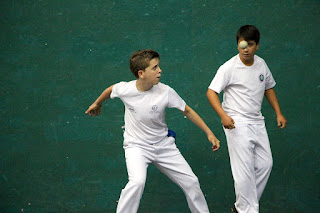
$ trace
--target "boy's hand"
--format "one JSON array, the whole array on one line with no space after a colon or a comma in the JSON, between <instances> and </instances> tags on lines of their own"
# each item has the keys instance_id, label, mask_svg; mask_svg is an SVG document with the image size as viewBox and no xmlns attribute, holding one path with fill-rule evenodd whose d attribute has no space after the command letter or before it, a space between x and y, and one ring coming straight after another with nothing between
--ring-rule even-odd
<instances>
[{"instance_id":1,"label":"boy's hand","mask_svg":"<svg viewBox=\"0 0 320 213\"><path fill-rule=\"evenodd\" d=\"M90 115L91 116L97 116L102 113L101 112L102 105L99 105L94 103L94 104L91 105L85 113Z\"/></svg>"},{"instance_id":2,"label":"boy's hand","mask_svg":"<svg viewBox=\"0 0 320 213\"><path fill-rule=\"evenodd\" d=\"M282 129L286 127L287 125L287 121L285 117L281 114L282 115L277 116L277 121L278 127Z\"/></svg>"},{"instance_id":3,"label":"boy's hand","mask_svg":"<svg viewBox=\"0 0 320 213\"><path fill-rule=\"evenodd\" d=\"M212 144L212 149L213 151L217 151L220 147L220 141L213 135L208 135L208 139Z\"/></svg>"},{"instance_id":4,"label":"boy's hand","mask_svg":"<svg viewBox=\"0 0 320 213\"><path fill-rule=\"evenodd\" d=\"M233 119L229 116L226 116L221 119L221 120L224 127L224 128L229 129L234 129L235 127L234 123L235 123Z\"/></svg>"}]
</instances>

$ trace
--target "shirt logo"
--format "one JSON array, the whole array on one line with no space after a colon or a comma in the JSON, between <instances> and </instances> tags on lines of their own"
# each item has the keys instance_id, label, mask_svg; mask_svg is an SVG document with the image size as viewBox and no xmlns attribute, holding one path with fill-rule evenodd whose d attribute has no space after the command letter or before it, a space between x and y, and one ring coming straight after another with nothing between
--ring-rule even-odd
<instances>
[{"instance_id":1,"label":"shirt logo","mask_svg":"<svg viewBox=\"0 0 320 213\"><path fill-rule=\"evenodd\" d=\"M159 113L161 112L157 111L158 107L157 105L154 105L151 107L152 111L149 111L149 114Z\"/></svg>"},{"instance_id":2,"label":"shirt logo","mask_svg":"<svg viewBox=\"0 0 320 213\"><path fill-rule=\"evenodd\" d=\"M152 109L154 112L158 109L157 105L153 105L152 108Z\"/></svg>"},{"instance_id":3,"label":"shirt logo","mask_svg":"<svg viewBox=\"0 0 320 213\"><path fill-rule=\"evenodd\" d=\"M264 75L262 74L260 74L259 78L260 82L263 82L264 80Z\"/></svg>"}]
</instances>

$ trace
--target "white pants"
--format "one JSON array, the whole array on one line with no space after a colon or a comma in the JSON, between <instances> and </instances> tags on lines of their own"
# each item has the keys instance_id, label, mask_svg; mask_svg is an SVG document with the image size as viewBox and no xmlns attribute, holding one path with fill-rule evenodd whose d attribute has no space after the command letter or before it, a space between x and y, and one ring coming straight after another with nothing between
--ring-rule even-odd
<instances>
[{"instance_id":1,"label":"white pants","mask_svg":"<svg viewBox=\"0 0 320 213\"><path fill-rule=\"evenodd\" d=\"M236 124L236 129L224 129L227 140L230 159L231 167L234 183L236 198L235 207L239 213L255 213L259 212L259 201L266 185L272 168L273 161L267 132L264 123L260 124Z\"/></svg>"},{"instance_id":2,"label":"white pants","mask_svg":"<svg viewBox=\"0 0 320 213\"><path fill-rule=\"evenodd\" d=\"M117 213L135 213L137 212L144 188L147 174L147 168L150 163L153 163L160 171L166 175L183 190L187 199L188 205L192 213L208 213L209 211L206 201L200 187L198 179L195 175L175 144L175 139L172 137L167 137L160 142L154 145L148 145L146 144L142 145L129 143L128 145L124 147L125 151L126 162L129 181L121 193L117 208Z\"/></svg>"}]
</instances>

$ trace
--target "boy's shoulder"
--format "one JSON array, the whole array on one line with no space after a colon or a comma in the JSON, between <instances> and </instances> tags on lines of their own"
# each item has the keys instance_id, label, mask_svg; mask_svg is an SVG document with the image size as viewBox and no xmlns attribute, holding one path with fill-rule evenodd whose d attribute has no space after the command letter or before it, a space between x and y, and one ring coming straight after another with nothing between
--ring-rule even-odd
<instances>
[{"instance_id":1,"label":"boy's shoulder","mask_svg":"<svg viewBox=\"0 0 320 213\"><path fill-rule=\"evenodd\" d=\"M121 90L129 90L133 91L133 88L136 88L136 81L138 80L133 80L131 81L122 81L115 84L114 86L119 89L121 88ZM166 91L173 88L170 87L170 86L160 82L158 84L153 86L152 89L152 90L156 91L154 90L159 90Z\"/></svg>"},{"instance_id":2,"label":"boy's shoulder","mask_svg":"<svg viewBox=\"0 0 320 213\"><path fill-rule=\"evenodd\" d=\"M228 69L226 68L231 68L235 66L233 65L240 64L238 65L243 65L243 63L241 61L239 54L238 54L234 56L227 61L222 65L220 66L222 67ZM258 55L254 55L254 60L256 64L266 64L265 60L259 56Z\"/></svg>"},{"instance_id":3,"label":"boy's shoulder","mask_svg":"<svg viewBox=\"0 0 320 213\"><path fill-rule=\"evenodd\" d=\"M134 93L136 90L136 81L134 80L132 81L121 81L117 83L114 84L112 90L111 97L117 97L121 95L128 95Z\"/></svg>"},{"instance_id":4,"label":"boy's shoulder","mask_svg":"<svg viewBox=\"0 0 320 213\"><path fill-rule=\"evenodd\" d=\"M169 85L159 82L158 84L153 86L153 90L155 90L159 92L167 92L171 89L172 89Z\"/></svg>"},{"instance_id":5,"label":"boy's shoulder","mask_svg":"<svg viewBox=\"0 0 320 213\"><path fill-rule=\"evenodd\" d=\"M136 81L138 80L134 80L130 81L122 81L115 84L114 87L115 88L119 91L123 91L122 92L126 91L131 93L136 91L137 92L139 90L136 90ZM151 90L155 92L169 92L167 91L172 90L174 89L170 86L166 84L159 82L158 84L153 86Z\"/></svg>"},{"instance_id":6,"label":"boy's shoulder","mask_svg":"<svg viewBox=\"0 0 320 213\"><path fill-rule=\"evenodd\" d=\"M236 55L234 56L228 60L220 66L220 69L226 69L226 70L230 68L234 67L234 66L238 61L239 59L240 61L239 55Z\"/></svg>"},{"instance_id":7,"label":"boy's shoulder","mask_svg":"<svg viewBox=\"0 0 320 213\"><path fill-rule=\"evenodd\" d=\"M254 58L254 65L257 67L259 67L259 69L265 69L265 68L269 69L267 64L265 60L257 55L255 55Z\"/></svg>"},{"instance_id":8,"label":"boy's shoulder","mask_svg":"<svg viewBox=\"0 0 320 213\"><path fill-rule=\"evenodd\" d=\"M155 86L157 86L161 89L167 89L172 88L170 86L161 82L160 82Z\"/></svg>"},{"instance_id":9,"label":"boy's shoulder","mask_svg":"<svg viewBox=\"0 0 320 213\"><path fill-rule=\"evenodd\" d=\"M114 85L114 86L119 87L130 87L135 85L136 81L137 80L134 80L130 81L121 81L115 84Z\"/></svg>"},{"instance_id":10,"label":"boy's shoulder","mask_svg":"<svg viewBox=\"0 0 320 213\"><path fill-rule=\"evenodd\" d=\"M254 61L260 63L266 63L264 59L257 55L254 55Z\"/></svg>"}]
</instances>

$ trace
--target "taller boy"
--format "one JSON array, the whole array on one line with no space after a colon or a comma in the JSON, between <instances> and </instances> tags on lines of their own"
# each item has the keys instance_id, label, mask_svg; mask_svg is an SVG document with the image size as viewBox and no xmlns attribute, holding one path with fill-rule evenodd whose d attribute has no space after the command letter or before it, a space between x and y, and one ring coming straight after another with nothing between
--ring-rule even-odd
<instances>
[{"instance_id":1,"label":"taller boy","mask_svg":"<svg viewBox=\"0 0 320 213\"><path fill-rule=\"evenodd\" d=\"M231 211L243 213L254 213L259 212L259 201L264 190L272 168L273 161L264 119L261 112L261 106L264 95L276 113L278 126L284 128L287 122L281 111L274 89L275 82L271 73L268 67L263 59L254 54L259 47L260 34L258 29L250 24L242 27L238 30L237 37L237 44L244 40L249 44L246 48L242 49L238 46L239 54L233 57L219 68L207 91L207 96L211 105L220 117L223 125L228 145L231 167L234 183L236 198L237 199ZM217 94L224 91L222 106Z\"/></svg>"},{"instance_id":2,"label":"taller boy","mask_svg":"<svg viewBox=\"0 0 320 213\"><path fill-rule=\"evenodd\" d=\"M165 109L166 107L179 109L189 119L205 132L209 141L212 143L214 151L220 148L219 141L197 113L191 109L179 95L170 87L159 82L162 72L159 65L160 57L157 52L148 49L134 52L130 58L130 68L132 72L137 79L129 82L121 82L107 88L89 108L86 113L96 116L100 114L103 101L109 98L119 97L125 105L125 122L124 143L125 155L129 181L121 193L117 209L117 213L134 213L138 211L140 200L144 189L147 173L147 167L152 162L159 170L165 174L183 190L186 196L190 210L194 213L204 213L209 212L208 207L197 178L186 161L181 154L175 144L175 136L174 132L168 130L165 120Z\"/></svg>"}]
</instances>

